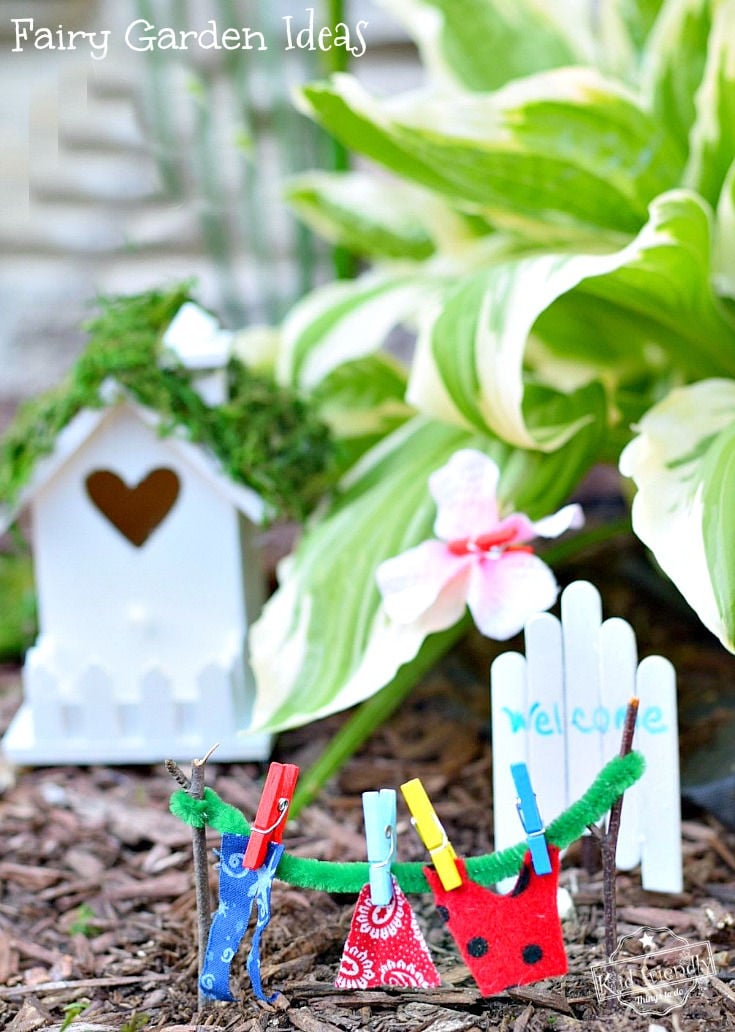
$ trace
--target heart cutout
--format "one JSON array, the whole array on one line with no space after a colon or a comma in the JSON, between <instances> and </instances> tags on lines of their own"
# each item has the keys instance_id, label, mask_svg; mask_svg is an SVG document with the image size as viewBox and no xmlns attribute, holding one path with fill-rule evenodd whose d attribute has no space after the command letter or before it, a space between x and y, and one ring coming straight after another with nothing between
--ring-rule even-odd
<instances>
[{"instance_id":1,"label":"heart cutout","mask_svg":"<svg viewBox=\"0 0 735 1032\"><path fill-rule=\"evenodd\" d=\"M179 494L180 480L172 469L158 468L153 470L136 485L130 488L114 471L100 470L88 475L85 481L87 493L94 505L119 532L136 547L141 547L169 513Z\"/></svg>"}]
</instances>

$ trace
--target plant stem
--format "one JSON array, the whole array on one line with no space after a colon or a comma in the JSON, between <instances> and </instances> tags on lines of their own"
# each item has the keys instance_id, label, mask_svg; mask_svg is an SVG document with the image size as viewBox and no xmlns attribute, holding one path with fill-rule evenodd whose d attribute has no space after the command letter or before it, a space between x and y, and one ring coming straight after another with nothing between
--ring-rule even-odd
<instances>
[{"instance_id":1,"label":"plant stem","mask_svg":"<svg viewBox=\"0 0 735 1032\"><path fill-rule=\"evenodd\" d=\"M391 682L357 708L348 720L331 740L318 759L300 780L290 810L290 817L295 817L303 807L309 804L331 778L374 732L397 708L406 697L416 683L467 630L471 620L466 616L459 623L448 629L427 638L417 656L410 662L401 667Z\"/></svg>"},{"instance_id":2,"label":"plant stem","mask_svg":"<svg viewBox=\"0 0 735 1032\"><path fill-rule=\"evenodd\" d=\"M615 887L616 869L616 850L620 826L624 793L611 806L607 829L600 841L603 877L603 895L606 955L609 959L616 948L617 936L616 897ZM639 704L638 696L634 696L629 700L623 727L620 751L620 756L624 756L631 752Z\"/></svg>"},{"instance_id":3,"label":"plant stem","mask_svg":"<svg viewBox=\"0 0 735 1032\"><path fill-rule=\"evenodd\" d=\"M309 804L345 763L400 705L420 678L464 635L472 622L467 614L456 626L428 637L416 657L399 669L393 680L356 709L332 739L316 761L301 778L290 811L291 816L296 817L303 807ZM630 531L629 520L622 520L577 534L572 538L546 548L543 554L544 561L550 563L557 562Z\"/></svg>"}]
</instances>

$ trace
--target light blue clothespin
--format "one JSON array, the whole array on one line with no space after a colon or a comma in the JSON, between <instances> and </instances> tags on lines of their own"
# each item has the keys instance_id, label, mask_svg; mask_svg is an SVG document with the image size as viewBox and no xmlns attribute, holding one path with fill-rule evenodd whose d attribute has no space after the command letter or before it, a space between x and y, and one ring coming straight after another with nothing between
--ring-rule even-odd
<instances>
[{"instance_id":1,"label":"light blue clothespin","mask_svg":"<svg viewBox=\"0 0 735 1032\"><path fill-rule=\"evenodd\" d=\"M364 792L362 796L368 859L370 866L370 895L372 904L384 906L391 902L393 895L391 867L396 855L396 828L397 814L395 789L382 789L378 791Z\"/></svg>"},{"instance_id":2,"label":"light blue clothespin","mask_svg":"<svg viewBox=\"0 0 735 1032\"><path fill-rule=\"evenodd\" d=\"M518 796L516 805L527 839L534 870L537 875L543 875L551 873L552 867L545 836L545 829L538 808L526 763L511 764L511 772Z\"/></svg>"}]
</instances>

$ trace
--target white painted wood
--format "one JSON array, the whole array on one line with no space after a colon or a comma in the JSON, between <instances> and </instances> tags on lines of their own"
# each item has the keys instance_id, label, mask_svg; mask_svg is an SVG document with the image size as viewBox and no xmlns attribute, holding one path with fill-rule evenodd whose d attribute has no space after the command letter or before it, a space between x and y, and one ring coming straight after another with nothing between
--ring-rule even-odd
<instances>
[{"instance_id":1,"label":"white painted wood","mask_svg":"<svg viewBox=\"0 0 735 1032\"><path fill-rule=\"evenodd\" d=\"M61 703L57 687L57 679L46 670L38 662L34 662L33 651L31 648L26 659L27 673L25 681L26 695L29 701L29 716L32 711L33 732L40 739L53 740L63 734Z\"/></svg>"},{"instance_id":2,"label":"white painted wood","mask_svg":"<svg viewBox=\"0 0 735 1032\"><path fill-rule=\"evenodd\" d=\"M628 702L636 693L636 676L638 660L636 639L632 628L627 622L619 618L610 618L603 623L600 629L600 705L598 725L600 729L603 761L607 762L619 752L622 732ZM626 791L616 854L617 868L628 870L636 866L641 859L641 838L639 830L638 796L639 786L637 785Z\"/></svg>"},{"instance_id":3,"label":"white painted wood","mask_svg":"<svg viewBox=\"0 0 735 1032\"><path fill-rule=\"evenodd\" d=\"M562 594L561 601L565 698L568 731L567 742L567 794L577 786L587 786L593 781L603 763L602 743L599 737L583 729L590 727L592 715L600 704L600 668L599 639L602 620L601 600L596 588L587 581L577 581L568 586Z\"/></svg>"},{"instance_id":4,"label":"white painted wood","mask_svg":"<svg viewBox=\"0 0 735 1032\"><path fill-rule=\"evenodd\" d=\"M176 718L173 687L170 680L161 669L154 667L143 674L140 683L140 703L138 710L141 736L147 736L151 731L151 722L155 722L155 733L157 737L170 738L176 734ZM144 716L148 722L148 727L142 723Z\"/></svg>"},{"instance_id":5,"label":"white painted wood","mask_svg":"<svg viewBox=\"0 0 735 1032\"><path fill-rule=\"evenodd\" d=\"M236 726L232 703L232 684L226 670L218 663L209 663L198 676L196 701L197 711L197 724L203 736L212 738L212 745L217 740L216 735L223 722Z\"/></svg>"},{"instance_id":6,"label":"white painted wood","mask_svg":"<svg viewBox=\"0 0 735 1032\"><path fill-rule=\"evenodd\" d=\"M548 823L583 793L609 759L618 753L627 703L634 693L639 693L640 703L634 744L647 759L647 773L625 796L617 859L620 869L630 869L641 863L644 889L680 892L682 872L680 830L678 750L675 673L670 663L661 657L648 657L639 666L634 631L625 621L614 617L603 622L599 592L588 582L575 582L564 591L561 601L562 623L549 613L533 617L525 628L526 658L516 653L503 654L493 663L491 674L495 849L503 849L522 839L522 828L515 812L515 791L509 774L512 762L527 761L543 820ZM499 889L512 887L510 881Z\"/></svg>"},{"instance_id":7,"label":"white painted wood","mask_svg":"<svg viewBox=\"0 0 735 1032\"><path fill-rule=\"evenodd\" d=\"M647 768L640 783L641 823L645 830L642 855L642 879L644 887L651 891L679 893L684 888L681 855L681 824L676 677L673 665L664 657L650 656L642 661L638 670L638 688L641 704L645 706L644 723L637 744L646 758Z\"/></svg>"},{"instance_id":8,"label":"white painted wood","mask_svg":"<svg viewBox=\"0 0 735 1032\"><path fill-rule=\"evenodd\" d=\"M529 770L545 771L543 779L534 781L534 788L542 820L548 820L546 814L555 815L565 809L567 796L564 728L566 720L563 684L563 663L562 636L559 621L550 613L543 613L530 619L525 629L527 692L530 725L534 732L528 736L527 754Z\"/></svg>"},{"instance_id":9,"label":"white painted wood","mask_svg":"<svg viewBox=\"0 0 735 1032\"><path fill-rule=\"evenodd\" d=\"M9 761L32 764L158 762L169 756L186 761L204 754L218 741L220 760L266 759L270 751L271 735L240 735L252 704L253 680L247 661L247 633L263 593L255 539L242 515L262 517L263 505L257 495L230 482L205 451L179 438L158 436L158 415L133 404L112 380L106 395L110 408L79 415L59 437L55 454L37 468L30 496L40 632L24 666L24 700L1 745ZM110 470L132 489L157 468L174 472L180 487L173 505L140 547L131 542L98 507L86 488L89 474Z\"/></svg>"},{"instance_id":10,"label":"white painted wood","mask_svg":"<svg viewBox=\"0 0 735 1032\"><path fill-rule=\"evenodd\" d=\"M70 710L73 716L74 733L84 740L93 741L98 737L104 740L117 739L120 731L117 711L115 703L113 682L108 670L99 664L93 664L83 670L76 683L70 702Z\"/></svg>"},{"instance_id":11,"label":"white painted wood","mask_svg":"<svg viewBox=\"0 0 735 1032\"><path fill-rule=\"evenodd\" d=\"M227 383L225 367L232 349L233 332L221 329L217 319L192 302L187 302L179 310L163 337L163 345L174 354L189 369L198 373L195 382L196 390L208 405L221 405L226 401Z\"/></svg>"},{"instance_id":12,"label":"white painted wood","mask_svg":"<svg viewBox=\"0 0 735 1032\"><path fill-rule=\"evenodd\" d=\"M491 667L491 715L494 743L497 736L503 747L492 750L493 798L493 832L495 849L500 850L519 841L521 825L516 806L516 792L510 769L512 763L527 762L528 736L525 732L525 721L528 710L528 698L526 678L526 661L522 655L514 652L507 652L496 658ZM501 893L511 890L516 879L510 878L498 883L497 888Z\"/></svg>"}]
</instances>

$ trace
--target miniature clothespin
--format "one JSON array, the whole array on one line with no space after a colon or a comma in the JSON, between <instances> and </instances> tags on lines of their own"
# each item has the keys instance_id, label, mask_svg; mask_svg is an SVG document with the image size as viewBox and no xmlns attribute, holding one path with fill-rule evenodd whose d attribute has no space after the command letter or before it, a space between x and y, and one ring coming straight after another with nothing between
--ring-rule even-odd
<instances>
[{"instance_id":1,"label":"miniature clothespin","mask_svg":"<svg viewBox=\"0 0 735 1032\"><path fill-rule=\"evenodd\" d=\"M396 855L396 823L397 819L396 792L392 789L383 789L379 791L363 792L362 798L367 846L367 854L370 865L370 900L373 905L384 906L390 903L393 897L393 889L391 867Z\"/></svg>"},{"instance_id":2,"label":"miniature clothespin","mask_svg":"<svg viewBox=\"0 0 735 1032\"><path fill-rule=\"evenodd\" d=\"M456 864L456 854L420 780L416 778L400 786L407 805L412 815L412 822L430 855L437 874L444 889L449 890L459 887L462 883L462 878Z\"/></svg>"},{"instance_id":3,"label":"miniature clothespin","mask_svg":"<svg viewBox=\"0 0 735 1032\"><path fill-rule=\"evenodd\" d=\"M252 870L260 868L264 861L269 843L281 843L284 829L299 773L299 767L292 764L282 764L274 762L270 764L264 787L251 830L243 861L243 867Z\"/></svg>"},{"instance_id":4,"label":"miniature clothespin","mask_svg":"<svg viewBox=\"0 0 735 1032\"><path fill-rule=\"evenodd\" d=\"M510 769L515 785L518 798L516 804L519 816L525 832L530 852L534 870L537 875L543 875L551 873L552 867L545 836L545 829L541 819L526 763L512 764Z\"/></svg>"}]
</instances>

